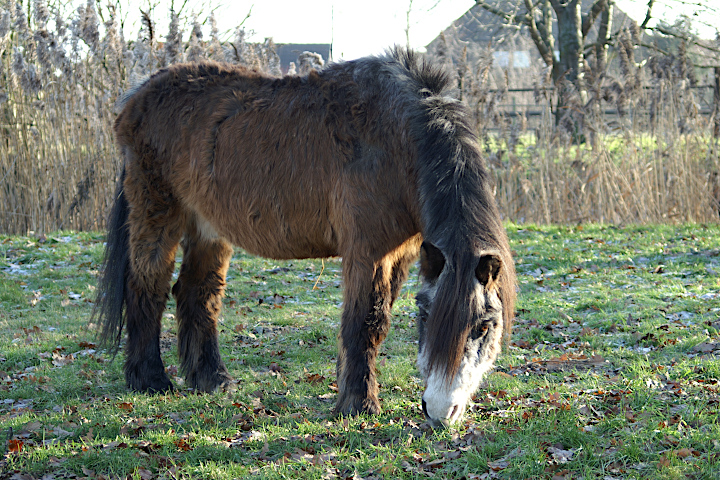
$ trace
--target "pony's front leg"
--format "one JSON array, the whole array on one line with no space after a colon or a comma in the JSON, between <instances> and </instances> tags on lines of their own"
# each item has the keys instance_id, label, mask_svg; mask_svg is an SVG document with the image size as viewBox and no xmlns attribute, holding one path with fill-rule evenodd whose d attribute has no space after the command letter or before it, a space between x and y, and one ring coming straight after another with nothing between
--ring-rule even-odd
<instances>
[{"instance_id":1,"label":"pony's front leg","mask_svg":"<svg viewBox=\"0 0 720 480\"><path fill-rule=\"evenodd\" d=\"M378 414L381 410L378 398L378 388L375 365L379 347L386 336L389 329L392 298L392 264L382 261L375 264L367 263L350 258L343 258L345 285L344 307L338 341L337 378L339 393L335 413L348 414L368 413Z\"/></svg>"},{"instance_id":2,"label":"pony's front leg","mask_svg":"<svg viewBox=\"0 0 720 480\"><path fill-rule=\"evenodd\" d=\"M184 256L178 281L173 287L172 291L177 300L178 348L182 371L189 386L203 392L213 392L217 387L227 384L231 378L220 356L217 326L225 285L225 279L233 249L226 241L219 238L210 239L202 238L195 226L191 225L182 243Z\"/></svg>"}]
</instances>

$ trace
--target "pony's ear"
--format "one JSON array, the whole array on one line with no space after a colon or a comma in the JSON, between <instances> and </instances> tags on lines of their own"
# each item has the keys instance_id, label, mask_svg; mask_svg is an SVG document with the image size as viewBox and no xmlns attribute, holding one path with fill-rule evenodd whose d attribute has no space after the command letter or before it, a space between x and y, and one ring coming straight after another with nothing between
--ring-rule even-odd
<instances>
[{"instance_id":1,"label":"pony's ear","mask_svg":"<svg viewBox=\"0 0 720 480\"><path fill-rule=\"evenodd\" d=\"M491 252L482 254L479 260L475 271L476 277L481 284L487 289L491 288L497 280L502 266L502 261L499 255Z\"/></svg>"},{"instance_id":2,"label":"pony's ear","mask_svg":"<svg viewBox=\"0 0 720 480\"><path fill-rule=\"evenodd\" d=\"M420 271L422 276L430 280L434 280L439 277L445 265L445 258L440 249L428 242L423 242L421 247L420 266Z\"/></svg>"}]
</instances>

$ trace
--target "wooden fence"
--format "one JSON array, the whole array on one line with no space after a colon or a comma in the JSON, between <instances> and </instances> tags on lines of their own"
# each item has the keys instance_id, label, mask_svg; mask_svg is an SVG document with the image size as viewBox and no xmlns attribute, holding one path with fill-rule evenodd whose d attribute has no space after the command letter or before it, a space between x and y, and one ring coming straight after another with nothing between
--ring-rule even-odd
<instances>
[{"instance_id":1,"label":"wooden fence","mask_svg":"<svg viewBox=\"0 0 720 480\"><path fill-rule=\"evenodd\" d=\"M489 89L489 95L502 95L502 100L496 107L496 111L512 122L521 117L526 121L528 130L536 131L549 116L554 119L557 114L555 106L557 102L555 90L552 86L539 90L532 88ZM625 109L620 109L608 102L602 100L600 110L603 117L601 121L605 126L607 131L612 132L620 123L622 119L631 119L634 127L652 129L653 119L658 117L661 108L658 104L647 101L630 105ZM707 118L712 123L714 138L720 138L720 67L715 67L714 72L714 83L709 83L684 87L684 91L691 92L693 113ZM643 85L642 90L642 97L647 98L659 88L655 85ZM500 126L495 125L487 129L491 131L500 130ZM538 96L542 98L537 102Z\"/></svg>"}]
</instances>

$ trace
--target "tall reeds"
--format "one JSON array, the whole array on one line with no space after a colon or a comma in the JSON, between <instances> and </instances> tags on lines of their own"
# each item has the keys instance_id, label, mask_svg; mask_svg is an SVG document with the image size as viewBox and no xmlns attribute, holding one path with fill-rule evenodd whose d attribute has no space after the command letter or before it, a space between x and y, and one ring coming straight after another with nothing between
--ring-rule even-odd
<instances>
[{"instance_id":1,"label":"tall reeds","mask_svg":"<svg viewBox=\"0 0 720 480\"><path fill-rule=\"evenodd\" d=\"M643 62L637 62L633 56L640 41L638 29L631 27L621 33L615 53L615 69L586 76L590 85L584 99L577 93L561 102L570 112L554 112L556 89L545 70L535 72L534 100L525 100L533 105L525 111L512 111L508 93L507 72L492 66L492 51L480 56L474 65L457 65L459 93L474 113L477 131L484 145L495 176L496 197L505 218L519 222L550 223L602 222L609 223L718 222L720 207L720 164L717 139L713 137L712 102L701 107L701 93L710 94L712 89L696 90L698 83L713 84L712 71L706 71L707 78L699 79L683 43L673 55L655 55ZM579 140L571 129L578 123L565 121L568 117L582 113L584 138ZM535 116L533 123L528 121L527 110L532 110Z\"/></svg>"},{"instance_id":2,"label":"tall reeds","mask_svg":"<svg viewBox=\"0 0 720 480\"><path fill-rule=\"evenodd\" d=\"M174 62L207 59L242 63L279 74L279 63L271 40L258 44L245 42L242 28L235 35L240 41L221 43L213 16L208 19L211 32L206 40L200 22L196 16L187 35L177 14L171 11L167 35L159 37L151 12L146 12L137 39L128 42L118 25L117 12L111 6L99 13L95 0L88 0L68 16L53 3L49 7L46 0L27 0L25 4L11 0L0 0L0 233L46 232L61 229L102 229L119 168L119 160L112 133L114 117L113 105L121 93L159 68Z\"/></svg>"},{"instance_id":3,"label":"tall reeds","mask_svg":"<svg viewBox=\"0 0 720 480\"><path fill-rule=\"evenodd\" d=\"M520 104L532 103L533 118L526 107L508 109L517 72L499 69L493 65L493 52L488 50L471 63L464 54L456 62L441 48L436 55L457 77L459 95L468 105L495 176L496 197L505 218L516 222L569 223L594 221L620 223L718 221L720 193L720 169L717 140L713 138L712 115L701 115L696 84L712 82L698 77L683 46L673 55L656 55L639 64L635 59L640 32L631 28L618 37L613 70L598 72L594 58L588 58L588 92L572 93L562 102L567 112L553 112L557 101L549 70L538 69L531 76L534 91L525 93ZM60 229L102 229L119 168L119 159L112 136L113 106L118 96L159 68L175 62L207 59L239 63L279 75L280 66L273 42L249 43L242 28L238 28L228 42L221 41L213 15L203 23L197 15L186 24L171 10L166 34L160 33L151 12L145 12L136 38L126 41L113 7L98 12L98 2L88 0L68 16L44 0L0 0L0 233L44 232ZM322 66L322 58L315 54L302 54L291 70L303 73ZM579 117L585 134L585 143L576 134Z\"/></svg>"}]
</instances>

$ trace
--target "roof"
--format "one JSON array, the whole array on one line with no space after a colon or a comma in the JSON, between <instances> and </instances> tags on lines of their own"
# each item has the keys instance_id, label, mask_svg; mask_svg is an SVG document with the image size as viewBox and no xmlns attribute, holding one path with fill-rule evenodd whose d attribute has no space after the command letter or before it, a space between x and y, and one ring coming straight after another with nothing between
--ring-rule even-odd
<instances>
[{"instance_id":1,"label":"roof","mask_svg":"<svg viewBox=\"0 0 720 480\"><path fill-rule=\"evenodd\" d=\"M495 50L529 50L535 54L535 48L530 37L527 27L509 26L498 16L475 4L441 33L450 49L454 59L458 59L464 45L486 48L490 45ZM486 3L505 12L522 14L526 11L522 2L506 0L486 0ZM631 19L615 5L613 17L613 31L617 30L619 26L630 25ZM442 42L440 34L427 45L427 52L435 53ZM583 14L587 13L596 0L581 0L581 9ZM588 35L588 43L592 43L597 33L597 19ZM557 39L557 25L554 21L553 31ZM509 45L503 48L504 43Z\"/></svg>"},{"instance_id":2,"label":"roof","mask_svg":"<svg viewBox=\"0 0 720 480\"><path fill-rule=\"evenodd\" d=\"M302 53L306 51L320 54L322 57L325 63L332 60L332 44L277 44L277 52L280 58L281 64L281 69L283 73L287 73L290 62L294 62L297 66L298 62L298 56Z\"/></svg>"}]
</instances>

